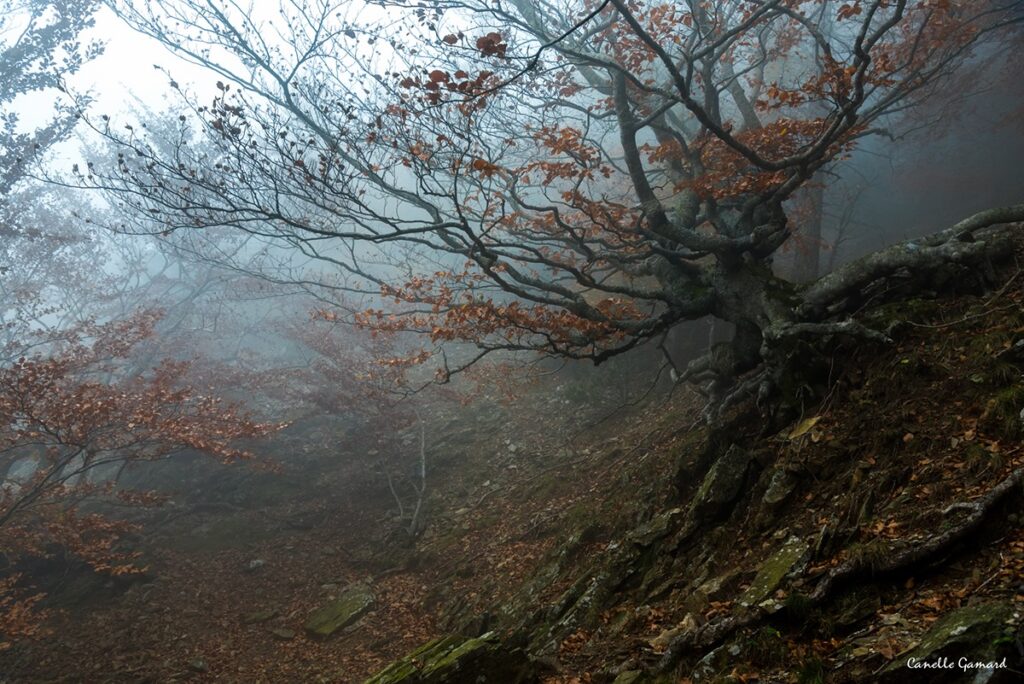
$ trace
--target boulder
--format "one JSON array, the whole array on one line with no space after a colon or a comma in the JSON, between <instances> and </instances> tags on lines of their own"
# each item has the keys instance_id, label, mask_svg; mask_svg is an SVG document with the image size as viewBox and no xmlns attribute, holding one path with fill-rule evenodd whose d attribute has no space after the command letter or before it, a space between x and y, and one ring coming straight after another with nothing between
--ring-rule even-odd
<instances>
[{"instance_id":1,"label":"boulder","mask_svg":"<svg viewBox=\"0 0 1024 684\"><path fill-rule=\"evenodd\" d=\"M305 629L310 636L317 638L325 638L354 623L373 607L375 597L365 584L354 584L341 593L336 599L313 613L306 622Z\"/></svg>"}]
</instances>

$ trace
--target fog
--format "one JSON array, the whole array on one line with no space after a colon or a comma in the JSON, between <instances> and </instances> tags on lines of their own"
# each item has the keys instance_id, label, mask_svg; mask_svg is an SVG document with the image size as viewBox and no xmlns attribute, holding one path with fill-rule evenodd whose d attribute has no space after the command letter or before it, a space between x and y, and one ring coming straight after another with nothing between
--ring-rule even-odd
<instances>
[{"instance_id":1,"label":"fog","mask_svg":"<svg viewBox=\"0 0 1024 684\"><path fill-rule=\"evenodd\" d=\"M48 681L69 669L100 618L118 630L163 619L132 602L151 594L205 606L202 589L167 580L200 565L249 602L261 577L275 577L274 637L290 647L301 642L291 624L331 589L443 566L445 552L415 553L453 533L489 498L513 497L507 478L540 478L555 463L575 463L625 429L672 410L686 416L676 432L647 430L665 439L718 421L742 401L761 409L780 396L790 375L801 388L764 422L797 417L825 395L835 357L889 332L849 336L865 303L985 290L990 253L858 269L861 258L891 246L942 251L929 237L980 211L1020 204L1024 197L1020 9L994 3L991 13L952 12L943 22L881 3L862 13L838 2L770 3L747 19L736 2L639 5L637 22L620 3L199 2L10 0L0 21L0 95L5 143L0 175L0 681ZM168 663L128 663L154 646L125 642L116 669L82 675L169 682L192 676L221 681L307 681L317 667L282 658L265 680L191 631L169 646ZM352 682L425 635L395 617L404 635L381 628L352 655L326 645L321 652ZM72 625L67 651L39 646L42 625ZM270 651L243 635L224 649ZM166 608L166 634L192 619ZM827 339L787 348L807 331ZM648 454L637 446L616 443L616 454Z\"/></svg>"}]
</instances>

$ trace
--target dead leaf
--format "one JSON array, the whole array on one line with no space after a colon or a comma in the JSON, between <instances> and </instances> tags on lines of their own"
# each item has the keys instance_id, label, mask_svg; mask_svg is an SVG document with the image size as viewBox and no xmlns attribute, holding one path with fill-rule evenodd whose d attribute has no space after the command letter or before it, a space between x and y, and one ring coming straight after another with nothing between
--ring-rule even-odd
<instances>
[{"instance_id":1,"label":"dead leaf","mask_svg":"<svg viewBox=\"0 0 1024 684\"><path fill-rule=\"evenodd\" d=\"M806 418L796 425L789 435L788 439L793 440L797 439L811 430L820 420L822 416L813 416L815 417Z\"/></svg>"}]
</instances>

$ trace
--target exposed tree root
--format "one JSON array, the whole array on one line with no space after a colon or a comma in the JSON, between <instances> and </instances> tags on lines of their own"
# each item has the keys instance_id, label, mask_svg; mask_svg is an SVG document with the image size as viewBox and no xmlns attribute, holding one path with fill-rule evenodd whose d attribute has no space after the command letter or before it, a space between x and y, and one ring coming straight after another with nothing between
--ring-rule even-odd
<instances>
[{"instance_id":1,"label":"exposed tree root","mask_svg":"<svg viewBox=\"0 0 1024 684\"><path fill-rule=\"evenodd\" d=\"M834 595L838 589L859 580L898 573L934 559L948 552L951 548L980 527L991 512L1024 482L1024 468L1018 468L984 495L976 500L951 504L942 511L945 516L961 510L969 512L961 521L950 529L926 540L892 552L878 562L859 558L849 560L833 568L818 583L808 598L812 604L822 604ZM686 652L711 649L740 629L756 623L768 617L768 612L758 607L753 607L747 611L734 614L710 622L694 631L683 634L672 641L656 667L659 672L669 672Z\"/></svg>"},{"instance_id":2,"label":"exposed tree root","mask_svg":"<svg viewBox=\"0 0 1024 684\"><path fill-rule=\"evenodd\" d=\"M841 267L808 286L799 293L799 303L779 319L761 329L762 340L753 363L743 364L739 354L730 355L726 345L716 345L705 355L691 362L681 371L673 366L673 381L693 383L709 400L703 416L710 425L719 422L728 408L745 399L756 397L759 408L764 406L774 389L773 380L789 372L790 361L780 352L792 339L841 335L887 344L892 342L887 331L874 330L853 319L866 293L892 282L927 283L929 278L953 266L971 269L990 281L995 279L993 264L1013 249L1009 236L1016 222L1024 222L1024 203L1013 206L983 211L937 233L897 244Z\"/></svg>"},{"instance_id":3,"label":"exposed tree root","mask_svg":"<svg viewBox=\"0 0 1024 684\"><path fill-rule=\"evenodd\" d=\"M984 521L988 513L1016 488L1024 479L1024 468L1019 468L983 496L974 501L954 503L942 511L945 516L957 510L968 510L969 514L958 524L950 529L923 542L890 554L885 558L875 563L852 559L832 569L819 583L810 597L813 602L823 601L839 586L849 583L863 576L892 573L924 562L944 552L980 526Z\"/></svg>"},{"instance_id":4,"label":"exposed tree root","mask_svg":"<svg viewBox=\"0 0 1024 684\"><path fill-rule=\"evenodd\" d=\"M863 291L872 284L901 272L909 273L916 277L926 276L938 269L953 264L973 266L986 266L996 257L1010 248L999 240L1007 235L1005 227L983 237L975 236L978 232L996 225L1024 221L1024 203L1012 206L980 212L940 232L918 239L902 242L841 267L812 284L803 292L800 313L804 319L820 320L843 311L844 300Z\"/></svg>"}]
</instances>

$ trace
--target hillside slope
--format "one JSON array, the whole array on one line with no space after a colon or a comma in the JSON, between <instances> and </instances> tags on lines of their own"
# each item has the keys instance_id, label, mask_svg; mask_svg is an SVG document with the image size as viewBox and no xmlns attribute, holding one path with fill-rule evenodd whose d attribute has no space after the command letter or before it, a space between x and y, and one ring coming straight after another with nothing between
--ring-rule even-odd
<instances>
[{"instance_id":1,"label":"hillside slope","mask_svg":"<svg viewBox=\"0 0 1024 684\"><path fill-rule=\"evenodd\" d=\"M1019 631L1024 604L1024 521L1020 518L1024 422L1024 276L1010 266L995 290L872 307L864 321L892 332L892 346L836 343L828 360L828 393L796 416L763 416L756 406L741 407L715 432L698 426L700 398L679 388L631 403L618 387L629 374L552 381L529 389L515 406L484 397L466 409L446 408L429 417L428 444L432 483L426 532L412 545L396 533L388 490L371 472L337 464L334 445L346 443L343 430L331 425L296 425L276 445L282 473L211 473L204 488L190 481L191 498L177 509L152 512L142 538L151 570L139 581L119 585L56 565L51 572L52 637L0 653L0 682L94 681L359 682L441 682L488 681L613 682L678 681L709 682L1014 681L1024 669ZM310 628L310 616L327 609L328 637ZM944 656L954 667L907 668L907 661L944 664ZM960 669L961 659L1007 666Z\"/></svg>"}]
</instances>

